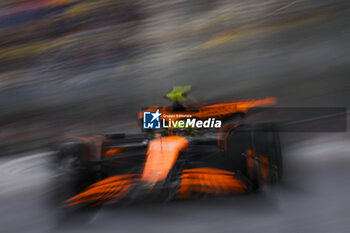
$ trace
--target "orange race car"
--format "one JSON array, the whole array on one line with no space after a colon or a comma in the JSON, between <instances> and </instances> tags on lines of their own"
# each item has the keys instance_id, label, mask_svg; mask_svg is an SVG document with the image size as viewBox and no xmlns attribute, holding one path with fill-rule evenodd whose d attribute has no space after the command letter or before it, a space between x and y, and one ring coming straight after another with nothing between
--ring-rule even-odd
<instances>
[{"instance_id":1,"label":"orange race car","mask_svg":"<svg viewBox=\"0 0 350 233\"><path fill-rule=\"evenodd\" d=\"M166 96L174 101L174 105L165 106L157 106L146 108L139 113L139 121L143 132L138 134L125 134L121 133L72 139L64 142L60 145L55 157L57 168L70 178L74 192L64 202L65 206L80 205L95 205L142 200L171 200L247 193L276 183L282 178L282 157L278 132L274 124L267 123L252 125L244 124L243 119L250 108L269 105L275 102L275 98L268 98L257 100L250 100L203 106L186 106L180 102L186 91L182 87L173 91Z\"/></svg>"}]
</instances>

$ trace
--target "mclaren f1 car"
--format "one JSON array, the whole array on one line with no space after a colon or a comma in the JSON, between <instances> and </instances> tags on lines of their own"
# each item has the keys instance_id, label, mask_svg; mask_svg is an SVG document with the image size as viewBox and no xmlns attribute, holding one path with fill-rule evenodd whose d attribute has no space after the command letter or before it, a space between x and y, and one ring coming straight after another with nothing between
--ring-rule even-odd
<instances>
[{"instance_id":1,"label":"mclaren f1 car","mask_svg":"<svg viewBox=\"0 0 350 233\"><path fill-rule=\"evenodd\" d=\"M166 106L154 106L143 109L139 114L139 120L142 131L137 134L117 133L87 137L79 137L68 140L60 144L55 157L56 166L74 181L75 193L64 201L65 206L80 205L96 205L144 200L156 200L167 201L172 200L248 193L277 183L282 177L283 171L281 149L277 127L272 123L256 124L245 124L244 119L248 112L252 108L274 104L276 100L272 97L256 100L248 100L208 105L185 105L180 102L187 89L175 89L167 96L175 102ZM169 121L171 116L173 121L180 121L189 118L204 121L212 117L222 122L221 128L174 127L151 129L146 129L142 123L145 112L159 111L161 120L165 122Z\"/></svg>"}]
</instances>

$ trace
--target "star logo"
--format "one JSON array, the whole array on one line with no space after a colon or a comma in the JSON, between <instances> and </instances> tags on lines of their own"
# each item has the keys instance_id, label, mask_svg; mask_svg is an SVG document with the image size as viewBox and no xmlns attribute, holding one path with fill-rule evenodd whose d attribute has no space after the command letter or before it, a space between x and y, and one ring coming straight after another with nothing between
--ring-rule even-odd
<instances>
[{"instance_id":1,"label":"star logo","mask_svg":"<svg viewBox=\"0 0 350 233\"><path fill-rule=\"evenodd\" d=\"M159 129L161 128L161 124L160 119L161 114L159 110L159 109L155 112L144 112L143 115L143 128L146 129Z\"/></svg>"},{"instance_id":2,"label":"star logo","mask_svg":"<svg viewBox=\"0 0 350 233\"><path fill-rule=\"evenodd\" d=\"M151 121L152 122L157 119L159 122L159 118L161 115L161 113L159 113L159 108L155 113L151 113L151 114L153 117Z\"/></svg>"}]
</instances>

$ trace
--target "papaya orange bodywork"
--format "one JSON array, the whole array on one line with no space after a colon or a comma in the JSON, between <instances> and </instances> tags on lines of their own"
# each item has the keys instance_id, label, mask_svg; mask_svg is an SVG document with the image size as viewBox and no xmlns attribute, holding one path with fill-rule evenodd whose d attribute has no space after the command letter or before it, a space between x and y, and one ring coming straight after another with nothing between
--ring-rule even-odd
<instances>
[{"instance_id":1,"label":"papaya orange bodywork","mask_svg":"<svg viewBox=\"0 0 350 233\"><path fill-rule=\"evenodd\" d=\"M147 182L151 182L153 183L165 179L175 163L179 155L180 151L187 149L188 145L188 139L178 136L169 136L167 137L163 137L152 140L149 144L148 149L146 156L147 156L143 172L142 171L141 181Z\"/></svg>"},{"instance_id":2,"label":"papaya orange bodywork","mask_svg":"<svg viewBox=\"0 0 350 233\"><path fill-rule=\"evenodd\" d=\"M246 192L247 187L242 181L235 178L235 173L214 168L197 168L193 169L187 169L183 171L181 179L181 183L180 188L178 192L178 199L191 198L195 198L204 195L214 195L237 194L241 194Z\"/></svg>"},{"instance_id":3,"label":"papaya orange bodywork","mask_svg":"<svg viewBox=\"0 0 350 233\"><path fill-rule=\"evenodd\" d=\"M104 157L109 157L115 155L124 151L126 150L123 148L114 148L112 149L111 149L107 151L106 152L104 155Z\"/></svg>"},{"instance_id":4,"label":"papaya orange bodywork","mask_svg":"<svg viewBox=\"0 0 350 233\"><path fill-rule=\"evenodd\" d=\"M249 149L247 151L248 158L247 159L248 169L252 170L249 172L253 172L255 164L255 160L257 159L261 162L257 165L259 165L263 178L264 181L267 181L268 174L270 169L269 168L269 161L268 157L255 153L253 150Z\"/></svg>"},{"instance_id":5,"label":"papaya orange bodywork","mask_svg":"<svg viewBox=\"0 0 350 233\"><path fill-rule=\"evenodd\" d=\"M190 115L194 118L206 119L207 118L215 118L219 119L222 118L227 117L235 113L243 112L247 112L249 108L261 106L265 106L275 104L277 101L275 97L269 97L262 99L257 99L238 101L236 102L224 103L212 105L200 107L199 106L198 111L194 111L176 112L177 114L171 117L167 117L170 115L174 115L171 106L164 106L162 107L158 106L154 106L147 108L149 109L144 110L139 113L139 119L143 119L143 112L148 111L156 111L159 109L162 114L160 119L165 119L167 122L170 119L174 121L184 119L184 117L177 117L183 115Z\"/></svg>"},{"instance_id":6,"label":"papaya orange bodywork","mask_svg":"<svg viewBox=\"0 0 350 233\"><path fill-rule=\"evenodd\" d=\"M96 183L90 186L83 192L65 201L67 207L69 206L86 203L96 203L101 202L100 203L108 201L113 201L113 202L117 201L125 195L131 186L131 185L135 183L139 180L137 174L127 174L125 175L118 175L107 178Z\"/></svg>"},{"instance_id":7,"label":"papaya orange bodywork","mask_svg":"<svg viewBox=\"0 0 350 233\"><path fill-rule=\"evenodd\" d=\"M215 195L244 194L250 189L250 183L243 179L234 172L213 168L204 167L200 168L185 169L174 166L179 158L180 153L188 148L189 142L185 137L177 136L173 136L173 129L169 128L168 136L164 136L163 132L152 136L158 138L148 141L152 137L147 137L148 147L145 158L144 146L139 156L136 152L137 174L126 174L120 175L121 172L134 173L136 169L118 171L117 175L104 179L89 186L81 193L71 198L65 202L66 206L88 203L93 204L111 203L127 199L128 194L133 192L143 194L148 194L159 193L155 187L171 189L172 193L171 198L175 197L179 199L201 197ZM187 118L189 115L193 118L204 119L212 118L221 119L228 117L236 113L246 113L248 109L253 107L270 105L276 103L276 99L272 97L258 100L253 99L235 102L215 104L192 109L184 106L183 112L177 112L174 115L173 106L153 106L139 113L139 120L142 120L144 111L155 111L159 110L162 114L161 119L169 122L169 120L176 121ZM120 144L111 148L112 141L108 137L98 136L74 139L82 142L84 153L83 161L113 161L110 167L115 164L124 162L124 158L118 154L126 151L130 147L120 148ZM253 173L258 171L265 183L270 173L268 157L260 155L249 149L246 151L247 157L248 172ZM218 147L227 151L228 145L228 139L232 130L239 126L227 124L219 130L217 137L217 143ZM176 183L171 179L167 179L170 173L176 179ZM172 169L178 169L175 174L171 173ZM140 169L139 165L144 167ZM115 157L107 158L115 155Z\"/></svg>"}]
</instances>

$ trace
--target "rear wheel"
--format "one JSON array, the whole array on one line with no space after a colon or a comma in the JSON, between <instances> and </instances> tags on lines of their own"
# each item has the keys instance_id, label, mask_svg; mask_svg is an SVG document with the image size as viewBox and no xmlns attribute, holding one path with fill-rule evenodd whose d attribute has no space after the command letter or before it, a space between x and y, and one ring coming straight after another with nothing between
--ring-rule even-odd
<instances>
[{"instance_id":1,"label":"rear wheel","mask_svg":"<svg viewBox=\"0 0 350 233\"><path fill-rule=\"evenodd\" d=\"M242 125L235 128L228 133L227 140L227 150L229 162L234 170L241 173L255 183L257 187L262 184L274 184L281 180L283 173L282 155L278 131L276 127L272 124L262 124L260 125Z\"/></svg>"}]
</instances>

